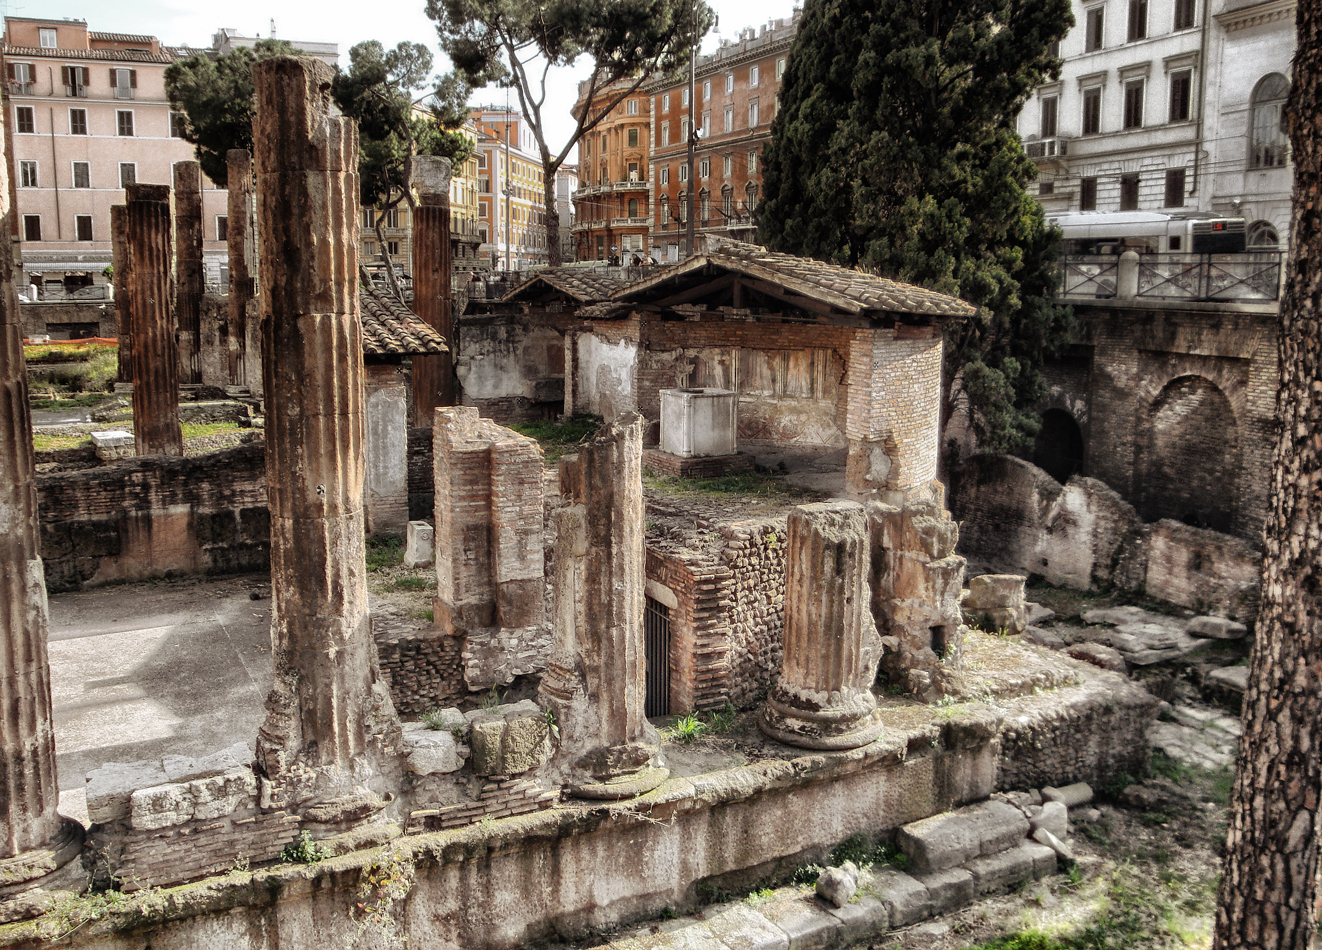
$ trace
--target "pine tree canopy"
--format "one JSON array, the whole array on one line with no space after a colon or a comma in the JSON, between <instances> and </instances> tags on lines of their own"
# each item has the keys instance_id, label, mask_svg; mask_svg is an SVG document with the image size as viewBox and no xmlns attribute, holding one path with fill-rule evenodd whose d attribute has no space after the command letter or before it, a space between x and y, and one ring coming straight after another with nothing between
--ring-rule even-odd
<instances>
[{"instance_id":1,"label":"pine tree canopy","mask_svg":"<svg viewBox=\"0 0 1322 950\"><path fill-rule=\"evenodd\" d=\"M1025 445L1037 431L1034 407L1045 394L1041 362L1065 341L1072 315L1053 301L1058 237L1025 187L1037 175L1014 131L1014 120L1035 85L1059 76L1059 62L1047 50L1074 23L1067 0L813 0L805 9L785 73L765 159L764 200L759 209L759 232L770 247L869 271L961 297L980 308L975 319L950 326L946 336L943 421L948 419L961 393L968 397L973 425L983 450L1008 451Z\"/></svg>"}]
</instances>

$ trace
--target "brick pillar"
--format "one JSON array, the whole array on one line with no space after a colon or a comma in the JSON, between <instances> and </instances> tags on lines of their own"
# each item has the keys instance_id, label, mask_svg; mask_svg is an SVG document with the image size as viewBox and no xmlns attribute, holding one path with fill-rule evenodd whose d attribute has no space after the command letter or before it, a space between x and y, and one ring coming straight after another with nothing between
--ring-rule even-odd
<instances>
[{"instance_id":1,"label":"brick pillar","mask_svg":"<svg viewBox=\"0 0 1322 950\"><path fill-rule=\"evenodd\" d=\"M561 734L556 767L577 796L593 798L628 798L654 788L669 775L667 770L656 766L659 738L645 717L645 663L642 622L644 595L643 501L641 479L643 416L628 412L606 427L575 456L561 462L561 487L571 503L557 512L552 657L540 689L541 702L555 710Z\"/></svg>"},{"instance_id":2,"label":"brick pillar","mask_svg":"<svg viewBox=\"0 0 1322 950\"><path fill-rule=\"evenodd\" d=\"M131 316L129 324L132 339L131 372L137 455L183 456L178 409L179 387L179 359L173 319L174 295L174 260L170 187L163 185L134 184L127 186L128 230L128 294Z\"/></svg>"},{"instance_id":3,"label":"brick pillar","mask_svg":"<svg viewBox=\"0 0 1322 950\"><path fill-rule=\"evenodd\" d=\"M253 192L252 161L250 151L243 149L227 150L227 240L229 273L227 343L227 368L229 385L246 388L250 383L247 363L248 317L249 302L256 296L256 286L251 261L256 249L251 241Z\"/></svg>"},{"instance_id":4,"label":"brick pillar","mask_svg":"<svg viewBox=\"0 0 1322 950\"><path fill-rule=\"evenodd\" d=\"M456 405L452 357L454 349L451 290L450 202L449 197L451 166L448 159L434 156L419 156L414 159L413 183L418 192L418 203L414 211L412 244L413 312L424 322L438 331L451 349L450 353L431 355L415 355L412 361L415 425L430 425L436 408Z\"/></svg>"},{"instance_id":5,"label":"brick pillar","mask_svg":"<svg viewBox=\"0 0 1322 950\"><path fill-rule=\"evenodd\" d=\"M201 330L201 299L204 291L203 264L202 177L199 162L184 161L174 164L174 172L177 294L176 313L178 328L180 367L180 383L197 384L202 383L201 364L202 335Z\"/></svg>"},{"instance_id":6,"label":"brick pillar","mask_svg":"<svg viewBox=\"0 0 1322 950\"><path fill-rule=\"evenodd\" d=\"M398 723L385 688L378 679L366 589L363 509L365 428L363 348L358 299L358 192L356 123L338 115L330 97L331 67L307 57L276 57L254 65L257 107L254 128L261 261L262 351L266 399L267 473L271 526L273 685L256 747L263 804L300 810L306 820L335 824L359 821L384 807L386 747L398 747Z\"/></svg>"},{"instance_id":7,"label":"brick pillar","mask_svg":"<svg viewBox=\"0 0 1322 950\"><path fill-rule=\"evenodd\" d=\"M118 363L117 383L131 390L131 372L132 338L130 326L130 308L128 287L129 269L128 240L128 210L126 205L113 205L111 209L111 232L114 300L115 304Z\"/></svg>"},{"instance_id":8,"label":"brick pillar","mask_svg":"<svg viewBox=\"0 0 1322 950\"><path fill-rule=\"evenodd\" d=\"M868 530L862 505L852 502L829 502L800 506L789 513L783 661L780 679L769 695L758 722L765 735L791 745L817 749L851 749L867 744L881 733L881 719L872 690L881 649L870 611Z\"/></svg>"},{"instance_id":9,"label":"brick pillar","mask_svg":"<svg viewBox=\"0 0 1322 950\"><path fill-rule=\"evenodd\" d=\"M54 869L33 860L35 851L57 848L69 835L56 811L58 793L47 650L47 604L40 541L27 377L22 345L23 331L18 300L12 280L12 244L0 241L0 696L0 880L7 886L31 882ZM0 160L0 227L7 235L11 221L7 163ZM82 837L72 839L75 854Z\"/></svg>"},{"instance_id":10,"label":"brick pillar","mask_svg":"<svg viewBox=\"0 0 1322 950\"><path fill-rule=\"evenodd\" d=\"M366 485L365 508L366 530L370 536L386 535L403 536L408 522L408 486L407 457L408 431L405 381L399 363L373 363L366 365Z\"/></svg>"}]
</instances>

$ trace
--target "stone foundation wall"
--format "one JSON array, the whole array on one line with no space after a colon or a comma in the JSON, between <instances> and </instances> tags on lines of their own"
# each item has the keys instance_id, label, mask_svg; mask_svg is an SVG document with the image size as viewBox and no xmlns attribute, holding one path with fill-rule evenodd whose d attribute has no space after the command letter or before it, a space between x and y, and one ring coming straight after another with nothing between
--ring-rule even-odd
<instances>
[{"instance_id":1,"label":"stone foundation wall","mask_svg":"<svg viewBox=\"0 0 1322 950\"><path fill-rule=\"evenodd\" d=\"M646 449L643 456L643 466L656 474L677 477L701 479L711 478L729 474L749 471L754 467L753 457L741 454L707 457L681 457L654 449Z\"/></svg>"},{"instance_id":2,"label":"stone foundation wall","mask_svg":"<svg viewBox=\"0 0 1322 950\"><path fill-rule=\"evenodd\" d=\"M191 458L146 457L130 459L93 469L44 475L37 478L43 549L48 590L56 591L177 574L228 573L269 569L270 518L267 507L264 446L256 443Z\"/></svg>"},{"instance_id":3,"label":"stone foundation wall","mask_svg":"<svg viewBox=\"0 0 1322 950\"><path fill-rule=\"evenodd\" d=\"M1143 579L1144 590L1151 596L1189 607L1200 613L1214 614L1242 622L1250 622L1256 617L1260 596L1261 553L1257 546L1239 538L1166 520L1147 527Z\"/></svg>"},{"instance_id":4,"label":"stone foundation wall","mask_svg":"<svg viewBox=\"0 0 1322 950\"><path fill-rule=\"evenodd\" d=\"M787 523L785 517L761 521L740 522L721 529L726 541L721 557L731 572L729 674L729 699L737 708L748 708L761 701L779 676L783 650L784 610L787 546Z\"/></svg>"},{"instance_id":5,"label":"stone foundation wall","mask_svg":"<svg viewBox=\"0 0 1322 950\"><path fill-rule=\"evenodd\" d=\"M464 678L463 637L444 635L441 631L429 629L410 633L389 632L375 637L380 670L397 713L404 717L417 717L433 709L457 705L469 695Z\"/></svg>"}]
</instances>

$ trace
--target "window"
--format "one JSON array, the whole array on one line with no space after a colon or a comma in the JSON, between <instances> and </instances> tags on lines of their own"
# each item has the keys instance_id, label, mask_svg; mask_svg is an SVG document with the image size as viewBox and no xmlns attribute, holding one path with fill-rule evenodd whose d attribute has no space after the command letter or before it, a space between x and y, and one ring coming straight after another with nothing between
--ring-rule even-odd
<instances>
[{"instance_id":1,"label":"window","mask_svg":"<svg viewBox=\"0 0 1322 950\"><path fill-rule=\"evenodd\" d=\"M600 144L602 153L606 152L607 144L607 135L604 131L601 136Z\"/></svg>"},{"instance_id":2,"label":"window","mask_svg":"<svg viewBox=\"0 0 1322 950\"><path fill-rule=\"evenodd\" d=\"M1038 186L1038 196L1049 196L1054 194L1054 182L1040 182Z\"/></svg>"},{"instance_id":3,"label":"window","mask_svg":"<svg viewBox=\"0 0 1322 950\"><path fill-rule=\"evenodd\" d=\"M760 69L758 66L751 66L749 73L749 83L750 87L756 87L759 85Z\"/></svg>"},{"instance_id":4,"label":"window","mask_svg":"<svg viewBox=\"0 0 1322 950\"><path fill-rule=\"evenodd\" d=\"M52 28L43 28L39 30L39 44L41 48L48 49L53 49L57 48L57 31Z\"/></svg>"},{"instance_id":5,"label":"window","mask_svg":"<svg viewBox=\"0 0 1322 950\"><path fill-rule=\"evenodd\" d=\"M660 198L659 205L659 216L662 227L667 227L670 219L669 198L666 194Z\"/></svg>"},{"instance_id":6,"label":"window","mask_svg":"<svg viewBox=\"0 0 1322 950\"><path fill-rule=\"evenodd\" d=\"M1057 134L1057 120L1059 96L1045 96L1040 101L1040 137L1045 138L1054 138Z\"/></svg>"},{"instance_id":7,"label":"window","mask_svg":"<svg viewBox=\"0 0 1322 950\"><path fill-rule=\"evenodd\" d=\"M724 131L728 132L733 130L733 120L734 110L732 105L724 107L723 124Z\"/></svg>"},{"instance_id":8,"label":"window","mask_svg":"<svg viewBox=\"0 0 1322 950\"><path fill-rule=\"evenodd\" d=\"M1254 89L1252 97L1251 115L1250 167L1256 168L1285 166L1288 156L1288 136L1285 123L1284 106L1289 93L1289 84L1285 77L1277 72L1263 78Z\"/></svg>"},{"instance_id":9,"label":"window","mask_svg":"<svg viewBox=\"0 0 1322 950\"><path fill-rule=\"evenodd\" d=\"M224 242L228 240L228 219L227 215L217 215L215 219L215 232L217 241Z\"/></svg>"},{"instance_id":10,"label":"window","mask_svg":"<svg viewBox=\"0 0 1322 950\"><path fill-rule=\"evenodd\" d=\"M1129 6L1128 32L1127 36L1129 43L1145 39L1147 35L1147 0L1130 0Z\"/></svg>"},{"instance_id":11,"label":"window","mask_svg":"<svg viewBox=\"0 0 1322 950\"><path fill-rule=\"evenodd\" d=\"M119 165L119 173L120 187L124 188L132 184L136 183L136 163L122 162Z\"/></svg>"},{"instance_id":12,"label":"window","mask_svg":"<svg viewBox=\"0 0 1322 950\"><path fill-rule=\"evenodd\" d=\"M705 221L710 218L710 196L708 190L704 189L699 193L699 212L698 216L701 220Z\"/></svg>"},{"instance_id":13,"label":"window","mask_svg":"<svg viewBox=\"0 0 1322 950\"><path fill-rule=\"evenodd\" d=\"M687 191L681 191L678 196L677 201L679 219L680 223L687 223L688 217L687 212L688 208Z\"/></svg>"},{"instance_id":14,"label":"window","mask_svg":"<svg viewBox=\"0 0 1322 950\"><path fill-rule=\"evenodd\" d=\"M1164 206L1170 208L1184 207L1186 173L1184 169L1168 169L1165 173L1164 196Z\"/></svg>"},{"instance_id":15,"label":"window","mask_svg":"<svg viewBox=\"0 0 1322 950\"><path fill-rule=\"evenodd\" d=\"M636 128L627 129L627 141L629 147L637 147L639 140L639 130Z\"/></svg>"},{"instance_id":16,"label":"window","mask_svg":"<svg viewBox=\"0 0 1322 950\"><path fill-rule=\"evenodd\" d=\"M759 153L757 149L753 149L748 152L747 163L747 170L750 175L758 174L759 158Z\"/></svg>"},{"instance_id":17,"label":"window","mask_svg":"<svg viewBox=\"0 0 1322 950\"><path fill-rule=\"evenodd\" d=\"M393 257L400 255L400 243L397 241L387 241L387 253Z\"/></svg>"},{"instance_id":18,"label":"window","mask_svg":"<svg viewBox=\"0 0 1322 950\"><path fill-rule=\"evenodd\" d=\"M728 94L733 92L735 82L733 72L725 74L725 92Z\"/></svg>"},{"instance_id":19,"label":"window","mask_svg":"<svg viewBox=\"0 0 1322 950\"><path fill-rule=\"evenodd\" d=\"M1083 90L1082 135L1089 135L1098 134L1100 130L1101 105L1102 91L1101 87L1094 87Z\"/></svg>"},{"instance_id":20,"label":"window","mask_svg":"<svg viewBox=\"0 0 1322 950\"><path fill-rule=\"evenodd\" d=\"M658 144L664 146L669 144L670 138L670 125L669 121L663 121L660 125L660 136Z\"/></svg>"},{"instance_id":21,"label":"window","mask_svg":"<svg viewBox=\"0 0 1322 950\"><path fill-rule=\"evenodd\" d=\"M114 98L121 99L134 99L137 85L136 76L136 70L121 68L110 68L109 73L111 86Z\"/></svg>"},{"instance_id":22,"label":"window","mask_svg":"<svg viewBox=\"0 0 1322 950\"><path fill-rule=\"evenodd\" d=\"M705 157L700 160L698 167L698 175L700 179L705 180L710 177L710 158Z\"/></svg>"},{"instance_id":23,"label":"window","mask_svg":"<svg viewBox=\"0 0 1322 950\"><path fill-rule=\"evenodd\" d=\"M702 101L705 102L710 100L711 94L711 83L709 80L703 82L702 91Z\"/></svg>"},{"instance_id":24,"label":"window","mask_svg":"<svg viewBox=\"0 0 1322 950\"><path fill-rule=\"evenodd\" d=\"M637 162L630 162L628 165L628 181L631 183L635 183L640 180L639 171L639 166Z\"/></svg>"},{"instance_id":25,"label":"window","mask_svg":"<svg viewBox=\"0 0 1322 950\"><path fill-rule=\"evenodd\" d=\"M733 188L727 183L722 190L722 211L725 217L729 217L733 210Z\"/></svg>"},{"instance_id":26,"label":"window","mask_svg":"<svg viewBox=\"0 0 1322 950\"><path fill-rule=\"evenodd\" d=\"M1087 10L1086 17L1085 52L1090 52L1102 49L1104 44L1104 7L1097 6Z\"/></svg>"},{"instance_id":27,"label":"window","mask_svg":"<svg viewBox=\"0 0 1322 950\"><path fill-rule=\"evenodd\" d=\"M171 111L169 115L169 135L173 138L185 138L184 133L187 126L187 119L184 113Z\"/></svg>"},{"instance_id":28,"label":"window","mask_svg":"<svg viewBox=\"0 0 1322 950\"><path fill-rule=\"evenodd\" d=\"M24 160L19 162L20 168L20 187L34 188L39 187L38 182L38 169L36 161Z\"/></svg>"},{"instance_id":29,"label":"window","mask_svg":"<svg viewBox=\"0 0 1322 950\"><path fill-rule=\"evenodd\" d=\"M1259 220L1252 223L1248 229L1248 239L1247 243L1249 248L1276 248L1279 244L1279 238L1275 228L1269 221Z\"/></svg>"},{"instance_id":30,"label":"window","mask_svg":"<svg viewBox=\"0 0 1322 950\"><path fill-rule=\"evenodd\" d=\"M72 163L72 183L74 188L90 188L90 163L85 161L76 161Z\"/></svg>"},{"instance_id":31,"label":"window","mask_svg":"<svg viewBox=\"0 0 1322 950\"><path fill-rule=\"evenodd\" d=\"M659 171L659 184L664 185L668 185L670 181L669 166L664 166Z\"/></svg>"},{"instance_id":32,"label":"window","mask_svg":"<svg viewBox=\"0 0 1322 950\"><path fill-rule=\"evenodd\" d=\"M16 131L19 133L35 133L35 124L34 111L33 107L23 106L18 106L16 109Z\"/></svg>"},{"instance_id":33,"label":"window","mask_svg":"<svg viewBox=\"0 0 1322 950\"><path fill-rule=\"evenodd\" d=\"M667 93L662 96L662 110L660 111L667 112L670 110L670 95L671 94Z\"/></svg>"},{"instance_id":34,"label":"window","mask_svg":"<svg viewBox=\"0 0 1322 950\"><path fill-rule=\"evenodd\" d=\"M687 107L690 102L690 89L687 87L683 87L681 94L682 106Z\"/></svg>"},{"instance_id":35,"label":"window","mask_svg":"<svg viewBox=\"0 0 1322 950\"><path fill-rule=\"evenodd\" d=\"M1094 177L1085 177L1080 179L1080 211L1087 211L1096 210L1097 194L1097 179Z\"/></svg>"},{"instance_id":36,"label":"window","mask_svg":"<svg viewBox=\"0 0 1322 950\"><path fill-rule=\"evenodd\" d=\"M1139 201L1139 176L1136 172L1120 176L1120 211L1127 211L1137 210Z\"/></svg>"},{"instance_id":37,"label":"window","mask_svg":"<svg viewBox=\"0 0 1322 950\"><path fill-rule=\"evenodd\" d=\"M89 242L93 240L93 228L92 224L93 220L91 215L75 215L74 219L75 225L75 240L82 242Z\"/></svg>"},{"instance_id":38,"label":"window","mask_svg":"<svg viewBox=\"0 0 1322 950\"><path fill-rule=\"evenodd\" d=\"M748 125L750 129L756 127L759 123L759 104L758 100L751 100L748 106Z\"/></svg>"},{"instance_id":39,"label":"window","mask_svg":"<svg viewBox=\"0 0 1322 950\"><path fill-rule=\"evenodd\" d=\"M1060 45L1059 40L1053 40L1048 43L1047 52L1048 56L1054 59L1060 59Z\"/></svg>"},{"instance_id":40,"label":"window","mask_svg":"<svg viewBox=\"0 0 1322 950\"><path fill-rule=\"evenodd\" d=\"M711 115L710 110L704 110L701 114L701 121L699 127L701 129L711 130L712 126L711 121Z\"/></svg>"},{"instance_id":41,"label":"window","mask_svg":"<svg viewBox=\"0 0 1322 950\"><path fill-rule=\"evenodd\" d=\"M1195 20L1195 0L1175 0L1175 9L1173 29L1177 31L1192 28Z\"/></svg>"},{"instance_id":42,"label":"window","mask_svg":"<svg viewBox=\"0 0 1322 950\"><path fill-rule=\"evenodd\" d=\"M638 217L638 201L635 197L628 200L627 207L627 217L634 218Z\"/></svg>"},{"instance_id":43,"label":"window","mask_svg":"<svg viewBox=\"0 0 1322 950\"><path fill-rule=\"evenodd\" d=\"M24 237L24 241L41 242L41 220L40 215L34 214L23 214Z\"/></svg>"},{"instance_id":44,"label":"window","mask_svg":"<svg viewBox=\"0 0 1322 950\"><path fill-rule=\"evenodd\" d=\"M488 166L486 153L484 152L477 155L477 167L480 169L486 169ZM590 143L586 143L590 146Z\"/></svg>"},{"instance_id":45,"label":"window","mask_svg":"<svg viewBox=\"0 0 1322 950\"><path fill-rule=\"evenodd\" d=\"M1124 117L1123 128L1128 129L1139 128L1143 127L1144 87L1145 81L1141 79L1126 82L1124 88Z\"/></svg>"},{"instance_id":46,"label":"window","mask_svg":"<svg viewBox=\"0 0 1322 950\"><path fill-rule=\"evenodd\" d=\"M634 99L631 99L626 101L626 113L629 115L638 115L638 100Z\"/></svg>"},{"instance_id":47,"label":"window","mask_svg":"<svg viewBox=\"0 0 1322 950\"><path fill-rule=\"evenodd\" d=\"M726 179L732 177L733 169L733 159L732 155L725 155L723 158L723 175Z\"/></svg>"},{"instance_id":48,"label":"window","mask_svg":"<svg viewBox=\"0 0 1322 950\"><path fill-rule=\"evenodd\" d=\"M687 144L689 137L689 118L686 116L680 118L680 144Z\"/></svg>"},{"instance_id":49,"label":"window","mask_svg":"<svg viewBox=\"0 0 1322 950\"><path fill-rule=\"evenodd\" d=\"M751 213L756 207L758 200L758 185L754 182L749 182L745 188L745 209Z\"/></svg>"},{"instance_id":50,"label":"window","mask_svg":"<svg viewBox=\"0 0 1322 950\"><path fill-rule=\"evenodd\" d=\"M87 88L90 84L90 75L88 67L74 66L61 66L61 74L66 96L71 97L87 97Z\"/></svg>"},{"instance_id":51,"label":"window","mask_svg":"<svg viewBox=\"0 0 1322 950\"><path fill-rule=\"evenodd\" d=\"M120 110L116 112L117 120L117 136L134 136L134 115L132 111Z\"/></svg>"},{"instance_id":52,"label":"window","mask_svg":"<svg viewBox=\"0 0 1322 950\"><path fill-rule=\"evenodd\" d=\"M1190 117L1191 93L1192 84L1190 70L1181 70L1170 75L1170 89L1169 122L1187 121Z\"/></svg>"},{"instance_id":53,"label":"window","mask_svg":"<svg viewBox=\"0 0 1322 950\"><path fill-rule=\"evenodd\" d=\"M678 178L679 182L683 183L688 181L688 176L689 170L687 164L680 164L678 167Z\"/></svg>"},{"instance_id":54,"label":"window","mask_svg":"<svg viewBox=\"0 0 1322 950\"><path fill-rule=\"evenodd\" d=\"M88 135L87 110L82 108L71 108L69 111L69 131L71 135Z\"/></svg>"}]
</instances>

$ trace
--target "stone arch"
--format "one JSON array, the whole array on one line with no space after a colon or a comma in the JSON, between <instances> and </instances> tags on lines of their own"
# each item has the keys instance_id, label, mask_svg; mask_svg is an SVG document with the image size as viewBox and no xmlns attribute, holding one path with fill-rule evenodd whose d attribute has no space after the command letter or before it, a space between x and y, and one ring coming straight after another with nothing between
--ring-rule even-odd
<instances>
[{"instance_id":1,"label":"stone arch","mask_svg":"<svg viewBox=\"0 0 1322 950\"><path fill-rule=\"evenodd\" d=\"M1240 428L1230 401L1218 385L1202 375L1183 375L1170 380L1148 407L1145 430L1140 442L1141 454L1137 468L1138 512L1147 521L1169 518L1196 526L1229 533L1235 520L1241 459Z\"/></svg>"},{"instance_id":2,"label":"stone arch","mask_svg":"<svg viewBox=\"0 0 1322 950\"><path fill-rule=\"evenodd\" d=\"M1032 462L1057 481L1063 484L1073 475L1083 472L1085 446L1083 434L1078 422L1067 410L1052 407L1043 413L1041 427L1035 440Z\"/></svg>"}]
</instances>

